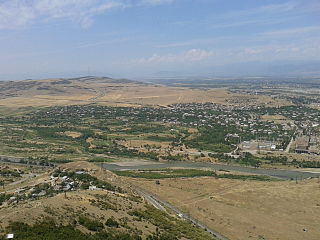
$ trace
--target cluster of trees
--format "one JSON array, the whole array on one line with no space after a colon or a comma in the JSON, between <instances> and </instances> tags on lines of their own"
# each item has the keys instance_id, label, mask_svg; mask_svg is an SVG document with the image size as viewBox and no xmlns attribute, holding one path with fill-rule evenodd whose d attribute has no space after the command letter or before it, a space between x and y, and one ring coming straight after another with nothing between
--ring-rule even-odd
<instances>
[{"instance_id":1,"label":"cluster of trees","mask_svg":"<svg viewBox=\"0 0 320 240\"><path fill-rule=\"evenodd\" d=\"M195 148L201 150L206 150L220 153L221 152L228 152L232 151L233 147L230 144L230 142L226 141L226 135L231 132L232 132L233 129L228 129L227 127L219 125L215 125L214 127L210 128L200 128L197 136L195 139L189 140L183 139L184 144L189 147L191 148Z\"/></svg>"},{"instance_id":2,"label":"cluster of trees","mask_svg":"<svg viewBox=\"0 0 320 240\"><path fill-rule=\"evenodd\" d=\"M179 155L173 155L169 154L167 155L161 156L162 159L170 161L186 161L184 160L188 159L188 155L186 156L181 155L177 154Z\"/></svg>"},{"instance_id":3,"label":"cluster of trees","mask_svg":"<svg viewBox=\"0 0 320 240\"><path fill-rule=\"evenodd\" d=\"M249 166L258 167L262 165L263 164L270 164L274 165L275 164L288 165L297 167L308 168L320 168L320 162L318 161L304 161L306 160L301 161L293 160L291 162L287 156L272 156L256 157L250 153L246 153L242 154L239 158L235 158L221 153L219 154L209 154L210 157L213 157L217 159L221 162L232 163L236 163L245 165Z\"/></svg>"},{"instance_id":4,"label":"cluster of trees","mask_svg":"<svg viewBox=\"0 0 320 240\"><path fill-rule=\"evenodd\" d=\"M13 195L11 194L1 193L0 196L0 207L3 203L4 202L10 199Z\"/></svg>"},{"instance_id":5,"label":"cluster of trees","mask_svg":"<svg viewBox=\"0 0 320 240\"><path fill-rule=\"evenodd\" d=\"M211 171L202 170L194 169L162 169L158 170L149 170L141 171L143 170L137 171L115 171L116 175L136 178L157 179L173 178L190 177L211 176L216 176L215 172Z\"/></svg>"},{"instance_id":6,"label":"cluster of trees","mask_svg":"<svg viewBox=\"0 0 320 240\"><path fill-rule=\"evenodd\" d=\"M153 152L143 152L133 149L129 149L123 146L118 144L114 141L105 145L96 146L92 148L86 148L86 149L89 153L100 154L106 154L115 156L128 157L141 158L155 160L159 160L159 157L157 153Z\"/></svg>"},{"instance_id":7,"label":"cluster of trees","mask_svg":"<svg viewBox=\"0 0 320 240\"><path fill-rule=\"evenodd\" d=\"M5 169L0 169L0 176L11 177L21 177L21 173L17 172L19 171L3 168Z\"/></svg>"},{"instance_id":8,"label":"cluster of trees","mask_svg":"<svg viewBox=\"0 0 320 240\"><path fill-rule=\"evenodd\" d=\"M262 162L259 158L255 157L251 154L250 153L246 153L242 154L239 158L235 158L231 156L226 155L222 153L218 154L209 154L210 157L213 157L217 159L222 162L231 163L236 163L249 166L258 167L262 164Z\"/></svg>"},{"instance_id":9,"label":"cluster of trees","mask_svg":"<svg viewBox=\"0 0 320 240\"><path fill-rule=\"evenodd\" d=\"M318 161L302 161L300 162L296 161L292 161L292 165L293 163L296 167L297 166L304 168L320 168L320 162Z\"/></svg>"},{"instance_id":10,"label":"cluster of trees","mask_svg":"<svg viewBox=\"0 0 320 240\"><path fill-rule=\"evenodd\" d=\"M78 222L81 225L87 228L88 230L96 232L99 231L101 231L104 227L103 223L100 222L100 221L83 216L80 216Z\"/></svg>"},{"instance_id":11,"label":"cluster of trees","mask_svg":"<svg viewBox=\"0 0 320 240\"><path fill-rule=\"evenodd\" d=\"M217 174L213 171L194 169L161 169L157 170L147 170L141 171L143 170L135 171L114 171L117 175L135 178L157 179L174 178L181 178L186 177L190 178L195 177L208 176L218 178L223 178L243 180L269 181L272 181L276 179L267 176L253 175L245 175L223 174Z\"/></svg>"},{"instance_id":12,"label":"cluster of trees","mask_svg":"<svg viewBox=\"0 0 320 240\"><path fill-rule=\"evenodd\" d=\"M288 157L284 156L267 156L260 159L262 159L262 160L271 164L280 164L285 165L289 164Z\"/></svg>"}]
</instances>

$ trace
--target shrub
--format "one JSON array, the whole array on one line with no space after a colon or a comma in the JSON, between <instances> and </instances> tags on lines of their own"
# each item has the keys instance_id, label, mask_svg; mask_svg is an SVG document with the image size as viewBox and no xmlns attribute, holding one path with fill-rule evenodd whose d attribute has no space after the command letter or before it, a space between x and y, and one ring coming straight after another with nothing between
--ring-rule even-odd
<instances>
[{"instance_id":1,"label":"shrub","mask_svg":"<svg viewBox=\"0 0 320 240\"><path fill-rule=\"evenodd\" d=\"M79 224L87 228L88 230L93 231L101 231L104 227L102 223L96 220L90 219L86 217L82 216L80 217L79 218Z\"/></svg>"},{"instance_id":2,"label":"shrub","mask_svg":"<svg viewBox=\"0 0 320 240\"><path fill-rule=\"evenodd\" d=\"M114 227L118 228L119 227L119 223L113 218L115 217L110 217L112 218L108 218L106 222L106 226L110 227Z\"/></svg>"}]
</instances>

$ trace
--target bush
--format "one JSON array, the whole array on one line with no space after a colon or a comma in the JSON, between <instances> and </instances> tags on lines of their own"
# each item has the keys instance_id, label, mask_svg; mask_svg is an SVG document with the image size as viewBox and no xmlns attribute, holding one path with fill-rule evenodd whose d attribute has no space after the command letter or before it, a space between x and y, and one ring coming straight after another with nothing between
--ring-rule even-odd
<instances>
[{"instance_id":1,"label":"bush","mask_svg":"<svg viewBox=\"0 0 320 240\"><path fill-rule=\"evenodd\" d=\"M106 222L106 226L110 227L114 227L118 228L119 227L119 223L113 218L115 217L110 217L112 218L108 218Z\"/></svg>"},{"instance_id":2,"label":"bush","mask_svg":"<svg viewBox=\"0 0 320 240\"><path fill-rule=\"evenodd\" d=\"M96 220L93 220L83 216L79 217L79 224L87 228L88 230L93 231L101 231L104 227L102 223Z\"/></svg>"}]
</instances>

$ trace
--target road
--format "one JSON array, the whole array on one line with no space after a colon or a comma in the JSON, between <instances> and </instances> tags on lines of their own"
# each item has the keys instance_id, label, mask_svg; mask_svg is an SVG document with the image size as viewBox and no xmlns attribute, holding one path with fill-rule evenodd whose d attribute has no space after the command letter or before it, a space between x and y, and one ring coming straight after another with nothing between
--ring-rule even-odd
<instances>
[{"instance_id":1,"label":"road","mask_svg":"<svg viewBox=\"0 0 320 240\"><path fill-rule=\"evenodd\" d=\"M3 156L1 154L0 159L0 163L4 163L18 165L28 166L32 166L46 168L54 168L58 165L56 164L52 164L52 166L41 165L39 164L35 164L28 162L29 161L22 158L19 158ZM20 162L23 160L25 160L25 162Z\"/></svg>"},{"instance_id":2,"label":"road","mask_svg":"<svg viewBox=\"0 0 320 240\"><path fill-rule=\"evenodd\" d=\"M11 186L19 184L24 182L32 178L39 176L41 174L36 174L30 173L32 174L27 174L24 176L23 177L23 178L19 180L8 184L8 186Z\"/></svg>"},{"instance_id":3,"label":"road","mask_svg":"<svg viewBox=\"0 0 320 240\"><path fill-rule=\"evenodd\" d=\"M140 194L142 196L151 204L156 208L162 211L166 212L166 209L156 200L158 199L154 199L151 194L146 193L146 192L139 188L135 188L136 192Z\"/></svg>"},{"instance_id":4,"label":"road","mask_svg":"<svg viewBox=\"0 0 320 240\"><path fill-rule=\"evenodd\" d=\"M229 165L217 163L195 162L175 162L157 163L149 161L144 164L135 165L133 162L130 166L130 162L124 166L122 165L117 165L117 163L105 163L101 165L103 167L108 170L141 170L170 168L174 167L191 168L198 169L205 168L219 170L224 169L222 170L234 171L252 174L256 174L268 176L285 180L300 179L315 178L320 177L320 173L291 170L269 169L248 167L233 165Z\"/></svg>"},{"instance_id":5,"label":"road","mask_svg":"<svg viewBox=\"0 0 320 240\"><path fill-rule=\"evenodd\" d=\"M179 217L185 220L190 222L195 225L203 229L212 235L215 239L220 240L229 240L229 239L217 232L209 228L205 225L188 215L184 213L169 203L160 199L156 196L138 187L135 187L135 190L141 195L150 203L157 208L163 211L166 211L165 207L169 209L175 213Z\"/></svg>"},{"instance_id":6,"label":"road","mask_svg":"<svg viewBox=\"0 0 320 240\"><path fill-rule=\"evenodd\" d=\"M320 177L320 173L314 172L310 172L295 170L266 169L262 168L258 168L250 167L235 165L230 165L218 163L194 162L164 162L145 161L145 164L141 164L137 165L133 162L129 162L124 166L122 161L121 165L116 163L105 163L100 165L108 170L141 170L156 169L176 167L188 168L192 168L197 169L206 168L218 170L223 169L223 170L234 171L252 174L256 174L268 176L278 178L284 180L300 179L315 178ZM10 157L0 156L0 162L20 165L37 166L37 167L52 168L56 167L58 165L50 166L46 166L38 165L27 163L22 163L18 162L22 159L14 158Z\"/></svg>"},{"instance_id":7,"label":"road","mask_svg":"<svg viewBox=\"0 0 320 240\"><path fill-rule=\"evenodd\" d=\"M289 153L291 146L294 140L293 136L291 139L291 140L287 146L285 150L286 153Z\"/></svg>"}]
</instances>

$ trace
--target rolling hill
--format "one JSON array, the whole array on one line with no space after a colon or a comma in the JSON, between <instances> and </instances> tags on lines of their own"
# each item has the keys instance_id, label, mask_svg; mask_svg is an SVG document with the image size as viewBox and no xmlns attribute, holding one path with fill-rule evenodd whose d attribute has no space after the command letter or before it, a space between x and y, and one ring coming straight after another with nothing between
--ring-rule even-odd
<instances>
[{"instance_id":1,"label":"rolling hill","mask_svg":"<svg viewBox=\"0 0 320 240\"><path fill-rule=\"evenodd\" d=\"M12 108L30 106L34 107L62 105L90 104L94 103L111 106L166 106L171 104L196 102L201 103L210 102L220 104L228 104L235 105L245 101L248 104L265 104L274 105L285 104L266 96L252 96L230 93L226 88L212 89L199 89L193 88L171 87L160 85L151 84L123 79L113 79L105 77L89 77L62 79L31 80L15 81L6 81L0 82L0 106Z\"/></svg>"}]
</instances>

